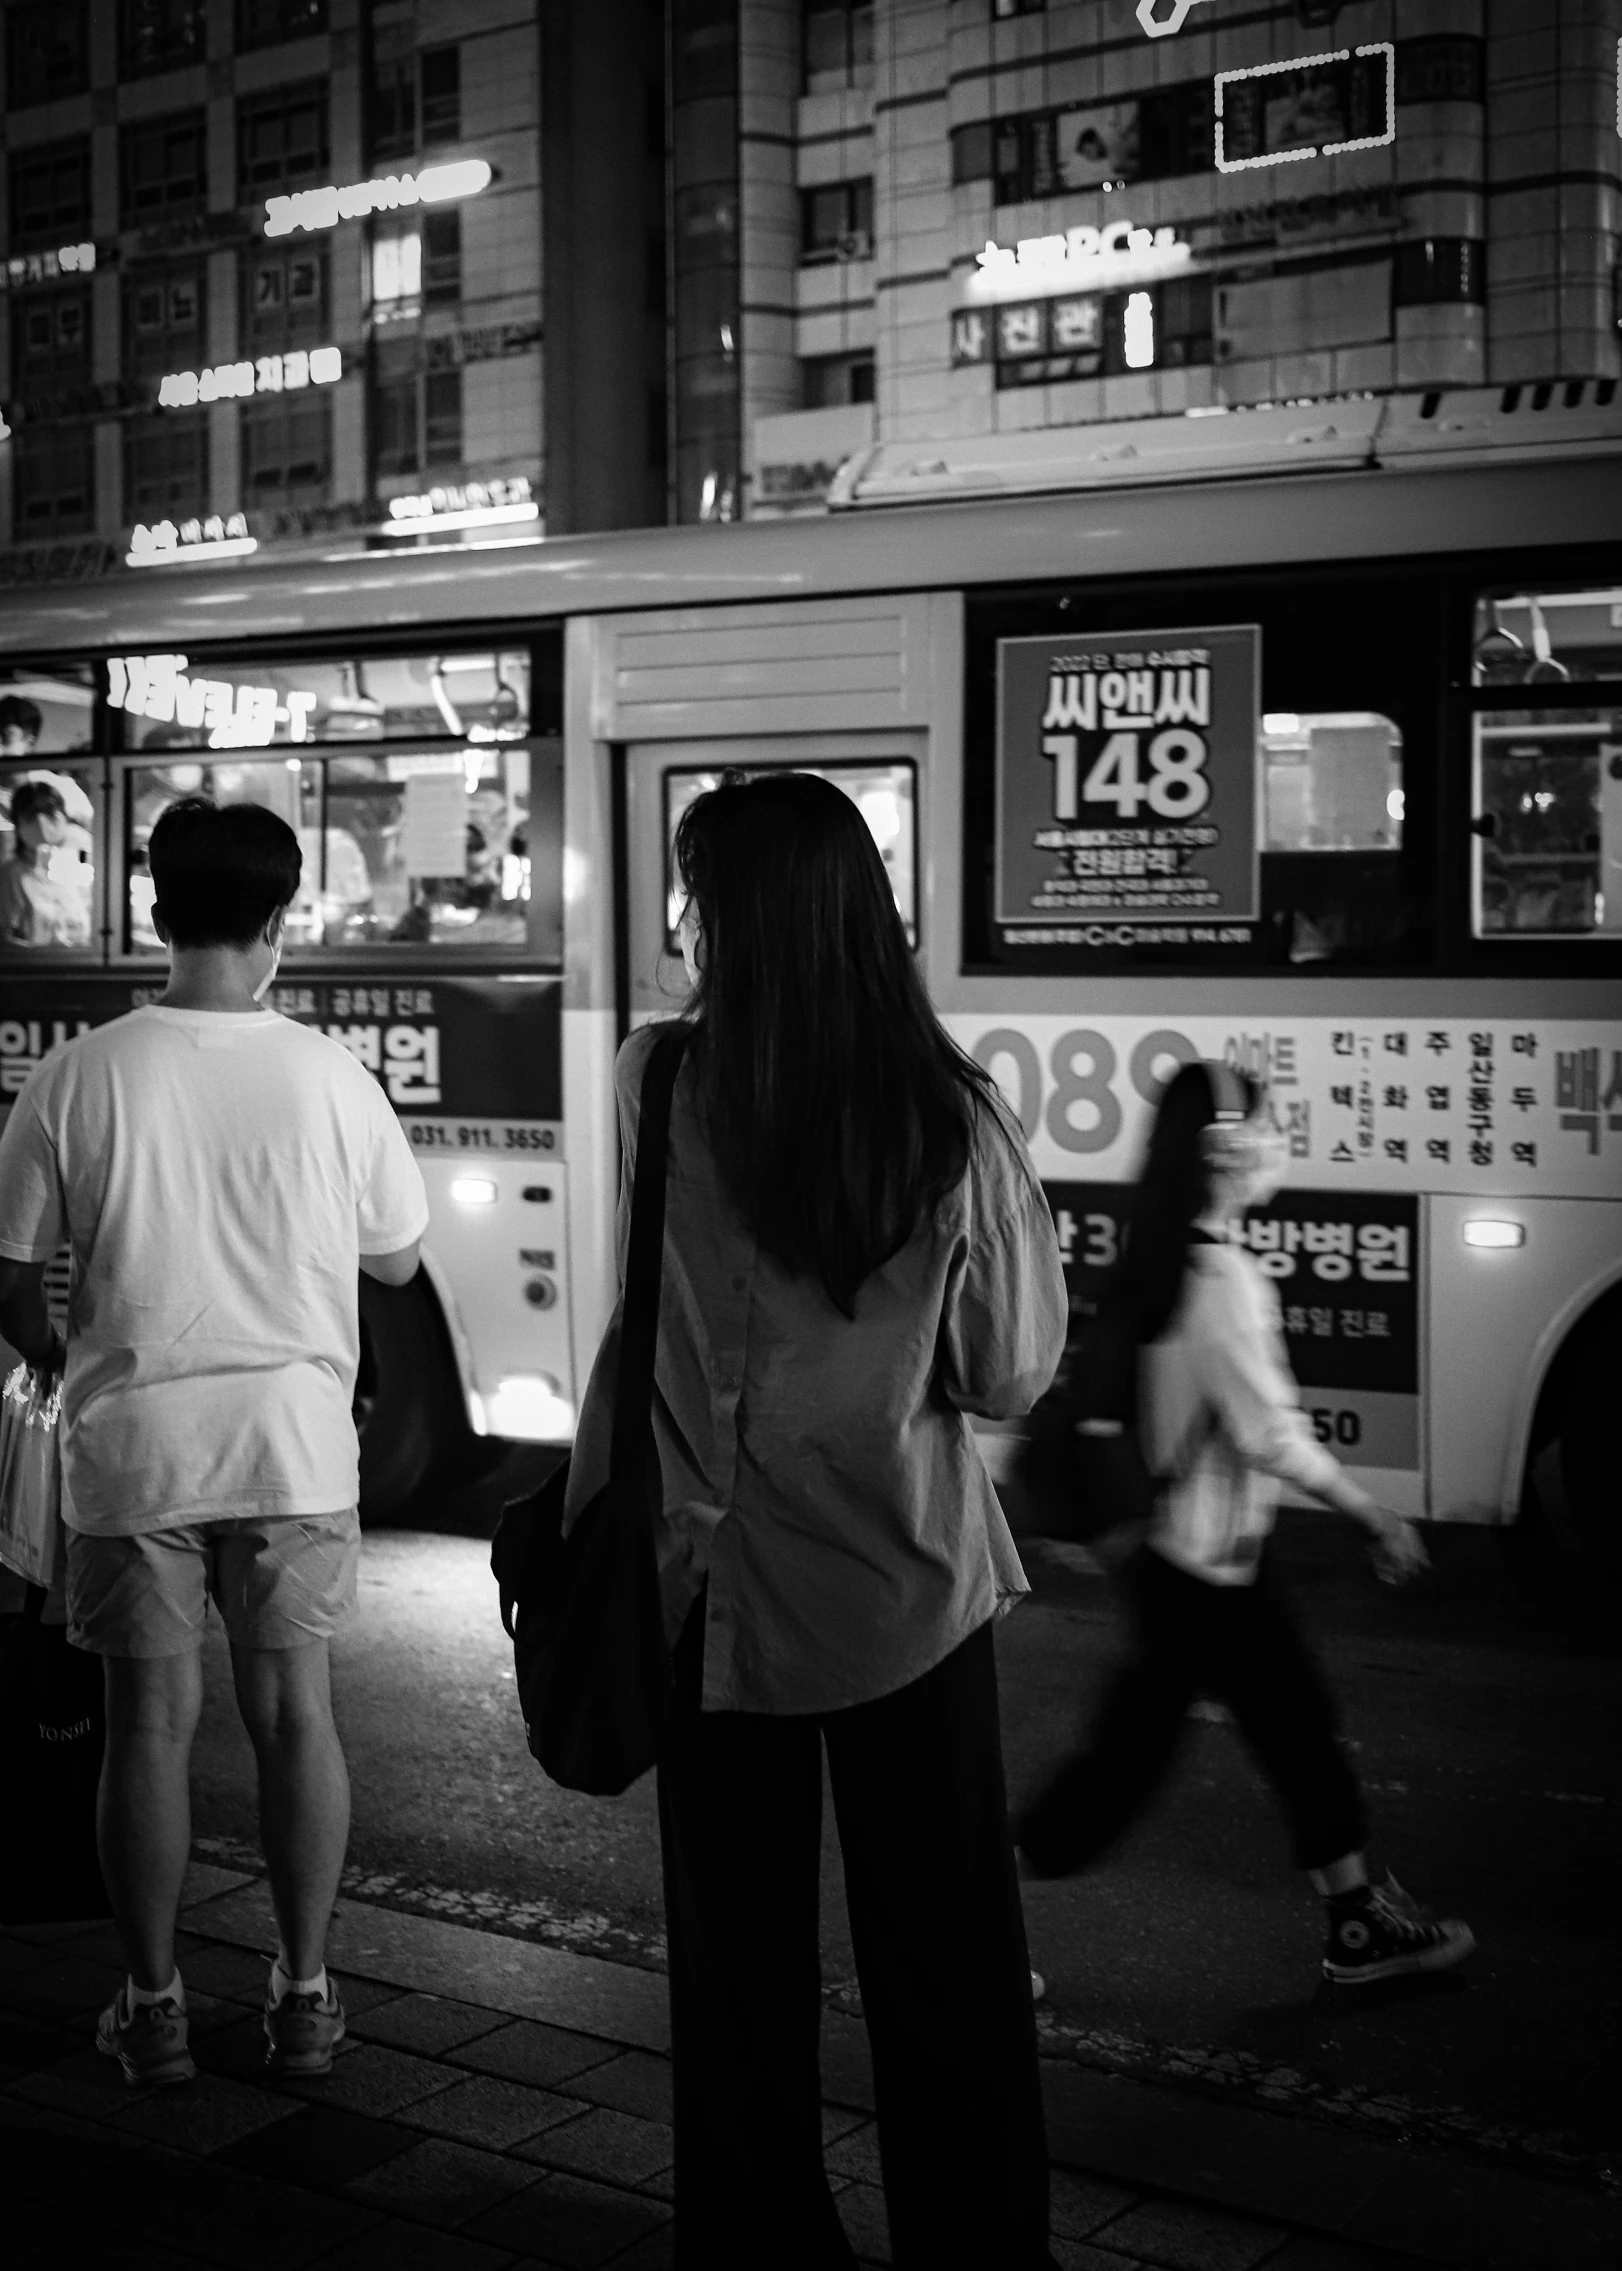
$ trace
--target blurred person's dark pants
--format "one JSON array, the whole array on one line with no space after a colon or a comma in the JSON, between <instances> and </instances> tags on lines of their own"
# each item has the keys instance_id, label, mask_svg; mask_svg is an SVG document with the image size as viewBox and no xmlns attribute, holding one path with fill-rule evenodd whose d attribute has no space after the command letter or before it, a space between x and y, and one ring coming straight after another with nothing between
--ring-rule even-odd
<instances>
[{"instance_id":1,"label":"blurred person's dark pants","mask_svg":"<svg viewBox=\"0 0 1622 2271\"><path fill-rule=\"evenodd\" d=\"M1083 1868L1100 1856L1144 1810L1166 1778L1186 1730L1190 1705L1200 1695L1221 1701L1283 1804L1299 1869L1321 1868L1363 1848L1368 1833L1362 1795L1341 1743L1336 1708L1323 1672L1301 1633L1267 1548L1253 1584L1237 1586L1207 1583L1144 1547L1123 1571L1134 1627L1133 1653L1108 1684L1086 1743L1053 1773L1016 1824L1022 1853L1037 1872L1058 1875Z\"/></svg>"},{"instance_id":2,"label":"blurred person's dark pants","mask_svg":"<svg viewBox=\"0 0 1622 2271\"><path fill-rule=\"evenodd\" d=\"M1027 1946L1007 1821L992 1631L983 1626L930 1673L883 1699L828 1714L701 1713L702 1597L677 1644L674 1718L659 1782L674 2040L675 2246L679 2271L809 2271L854 2264L823 2172L818 2042L821 2013L818 1926L823 1741L827 1751L860 1989L873 2054L880 2153L896 2271L995 2265L1006 2271L1049 2264L1047 2159Z\"/></svg>"}]
</instances>

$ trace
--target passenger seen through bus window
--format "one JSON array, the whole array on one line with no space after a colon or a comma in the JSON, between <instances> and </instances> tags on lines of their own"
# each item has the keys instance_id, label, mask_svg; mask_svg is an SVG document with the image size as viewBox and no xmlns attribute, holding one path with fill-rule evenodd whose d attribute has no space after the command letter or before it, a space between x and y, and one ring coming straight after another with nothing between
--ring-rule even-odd
<instances>
[{"instance_id":1,"label":"passenger seen through bus window","mask_svg":"<svg viewBox=\"0 0 1622 2271\"><path fill-rule=\"evenodd\" d=\"M10 800L11 842L8 855L0 862L0 943L31 948L76 948L90 944L93 874L90 833L77 809L90 816L89 800L77 783L68 778L25 776L12 786Z\"/></svg>"}]
</instances>

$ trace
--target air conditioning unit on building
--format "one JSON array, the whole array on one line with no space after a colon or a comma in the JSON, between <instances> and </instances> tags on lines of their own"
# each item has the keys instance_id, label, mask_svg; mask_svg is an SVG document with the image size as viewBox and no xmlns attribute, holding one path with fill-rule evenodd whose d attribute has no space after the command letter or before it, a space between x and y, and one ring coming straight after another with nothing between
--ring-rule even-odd
<instances>
[{"instance_id":1,"label":"air conditioning unit on building","mask_svg":"<svg viewBox=\"0 0 1622 2271\"><path fill-rule=\"evenodd\" d=\"M873 239L870 231L863 229L854 229L843 232L836 241L837 256L842 261L853 261L870 259L873 255Z\"/></svg>"}]
</instances>

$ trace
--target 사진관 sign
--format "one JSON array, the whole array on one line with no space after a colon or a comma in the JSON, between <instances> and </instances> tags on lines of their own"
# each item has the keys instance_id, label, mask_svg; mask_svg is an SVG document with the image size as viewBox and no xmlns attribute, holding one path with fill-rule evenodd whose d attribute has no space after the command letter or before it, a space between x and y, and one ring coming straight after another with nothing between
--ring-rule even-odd
<instances>
[{"instance_id":1,"label":"\uc0ac\uc9c4\uad00 sign","mask_svg":"<svg viewBox=\"0 0 1622 2271\"><path fill-rule=\"evenodd\" d=\"M1013 943L1043 944L1043 928L1101 920L1211 925L1254 920L1258 912L1260 629L1255 624L1161 631L1005 639L998 642L996 918Z\"/></svg>"}]
</instances>

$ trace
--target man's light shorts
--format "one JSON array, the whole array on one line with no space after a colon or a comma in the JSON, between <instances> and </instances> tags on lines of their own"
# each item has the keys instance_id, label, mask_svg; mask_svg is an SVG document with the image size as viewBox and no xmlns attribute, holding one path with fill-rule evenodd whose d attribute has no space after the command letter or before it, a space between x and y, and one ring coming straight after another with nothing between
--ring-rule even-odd
<instances>
[{"instance_id":1,"label":"man's light shorts","mask_svg":"<svg viewBox=\"0 0 1622 2271\"><path fill-rule=\"evenodd\" d=\"M207 1599L212 1596L232 1645L261 1650L294 1648L330 1637L355 1599L360 1536L358 1509L311 1516L245 1515L131 1536L102 1537L68 1532L67 1579L70 1642L81 1648L113 1658L156 1658L185 1653L202 1645Z\"/></svg>"}]
</instances>

